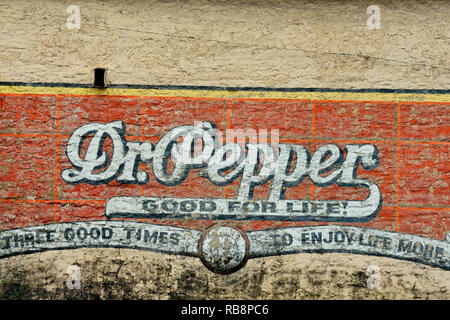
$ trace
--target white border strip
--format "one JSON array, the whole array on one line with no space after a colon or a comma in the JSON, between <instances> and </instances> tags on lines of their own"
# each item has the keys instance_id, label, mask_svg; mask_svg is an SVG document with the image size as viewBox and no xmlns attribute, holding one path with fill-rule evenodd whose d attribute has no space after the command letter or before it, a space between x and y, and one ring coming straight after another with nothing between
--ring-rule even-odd
<instances>
[{"instance_id":1,"label":"white border strip","mask_svg":"<svg viewBox=\"0 0 450 320\"><path fill-rule=\"evenodd\" d=\"M0 233L0 258L16 255L53 250L85 248L123 248L145 250L164 253L198 257L198 244L202 235L201 231L169 226L149 224L131 221L88 221L84 222L59 223L2 231ZM375 229L330 225L332 226L302 227L294 227L246 232L250 245L249 258L254 258L308 252L338 252L382 256L411 261L450 270L450 243L414 235L384 231Z\"/></svg>"}]
</instances>

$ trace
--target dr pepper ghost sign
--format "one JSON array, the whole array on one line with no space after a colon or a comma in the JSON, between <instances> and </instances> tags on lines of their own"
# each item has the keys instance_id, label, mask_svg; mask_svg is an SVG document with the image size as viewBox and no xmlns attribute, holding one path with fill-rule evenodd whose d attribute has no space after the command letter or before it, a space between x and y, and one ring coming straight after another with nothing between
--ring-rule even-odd
<instances>
[{"instance_id":1,"label":"dr pepper ghost sign","mask_svg":"<svg viewBox=\"0 0 450 320\"><path fill-rule=\"evenodd\" d=\"M347 252L381 255L416 261L449 269L449 242L445 241L449 223L448 103L382 102L142 97L114 96L25 95L6 94L1 97L3 116L1 123L2 183L1 256L61 248L96 247L125 247L200 257L208 269L220 273L231 273L242 267L249 258L299 252Z\"/></svg>"}]
</instances>

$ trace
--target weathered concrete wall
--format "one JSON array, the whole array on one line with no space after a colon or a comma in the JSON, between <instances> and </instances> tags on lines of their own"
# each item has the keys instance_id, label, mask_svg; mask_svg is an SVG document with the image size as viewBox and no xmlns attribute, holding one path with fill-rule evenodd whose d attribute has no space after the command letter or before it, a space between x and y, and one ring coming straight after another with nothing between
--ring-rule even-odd
<instances>
[{"instance_id":1,"label":"weathered concrete wall","mask_svg":"<svg viewBox=\"0 0 450 320\"><path fill-rule=\"evenodd\" d=\"M73 2L47 1L1 1L0 16L3 31L0 35L0 81L92 83L92 67L103 66L108 67L108 81L115 84L152 84L185 85L356 88L450 89L449 41L450 33L447 22L450 11L449 1L379 1L382 17L380 30L368 30L365 23L369 1L255 2L210 2L194 1L188 2L110 1L104 2L78 1L81 11L81 30L67 30L65 9ZM5 298L249 298L303 299L330 298L358 299L427 298L449 299L450 295L449 271L386 258L343 254L305 254L250 260L245 267L234 274L222 276L207 271L198 259L121 249L79 249L41 253L0 259L0 297ZM422 201L423 206L434 204L442 215L448 212L448 162L440 162L444 177ZM18 192L13 198L52 199L52 190L45 187L53 178L43 176L37 183L44 187L32 194L20 194L27 187L22 185L7 192ZM65 287L67 265L81 266L82 290L70 290ZM381 290L369 290L366 285L368 265L378 265L381 270ZM446 236L448 224L436 222L431 209L428 218L432 224L421 230L424 235L438 234L442 241ZM25 121L16 127L10 118L2 118L2 133L20 132L33 129ZM94 215L100 210L93 204L78 215ZM439 126L448 128L448 118L437 109L435 119L445 119ZM43 202L36 207L40 212L53 211L53 205ZM412 228L416 234L424 220L412 217ZM7 208L11 202L4 201L0 213L19 214ZM382 220L378 225L393 229L393 222ZM48 163L41 163L41 171L53 165L51 158ZM62 133L68 135L75 129L67 127ZM54 145L44 141L39 149ZM56 116L53 109L47 116L53 120ZM43 131L50 131L55 128L50 124ZM27 225L27 218L22 218L19 223ZM30 161L24 153L20 161ZM448 131L441 138L448 141ZM63 203L62 210L71 207ZM48 222L49 214L41 222ZM446 154L441 150L433 154Z\"/></svg>"},{"instance_id":2,"label":"weathered concrete wall","mask_svg":"<svg viewBox=\"0 0 450 320\"><path fill-rule=\"evenodd\" d=\"M244 268L230 275L220 275L207 271L199 260L194 258L172 256L148 252L117 249L80 249L21 256L0 260L1 272L1 297L9 299L25 298L64 299L200 299L448 299L450 291L448 271L404 261L400 262L387 258L340 254L301 254L250 260ZM80 290L66 288L66 267L71 264L81 265L82 284ZM382 269L381 288L377 290L368 290L366 283L368 276L365 269L372 264L376 264Z\"/></svg>"}]
</instances>

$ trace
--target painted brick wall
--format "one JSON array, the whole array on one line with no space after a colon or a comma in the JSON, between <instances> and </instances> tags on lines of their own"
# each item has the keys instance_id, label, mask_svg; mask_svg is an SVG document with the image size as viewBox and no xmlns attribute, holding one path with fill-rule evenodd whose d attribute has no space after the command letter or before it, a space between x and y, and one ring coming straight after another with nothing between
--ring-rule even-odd
<instances>
[{"instance_id":1,"label":"painted brick wall","mask_svg":"<svg viewBox=\"0 0 450 320\"><path fill-rule=\"evenodd\" d=\"M0 98L1 113L0 126L0 189L1 204L0 226L1 230L59 222L97 220L105 220L105 202L113 196L130 196L232 198L236 197L239 180L226 187L215 186L209 180L199 178L197 170L193 170L185 181L174 187L163 186L156 181L147 165L141 164L143 170L150 174L150 183L143 185L122 185L114 181L104 185L70 185L61 180L61 170L72 167L64 153L68 139L76 128L91 122L106 123L115 120L124 120L127 128L127 140L157 142L162 135L177 125L192 124L196 121L212 121L220 130L233 129L279 129L280 143L301 144L312 152L325 143L335 143L342 147L348 143L373 143L379 150L380 165L374 170L358 169L358 177L371 179L381 188L384 205L376 218L359 226L419 235L443 240L450 231L450 166L449 162L450 138L450 102L334 101L330 100L191 98L131 96L109 96L2 94ZM367 197L367 189L344 188L333 185L321 188L313 185L308 178L298 186L287 189L287 199L338 199L361 200ZM325 223L287 221L281 222L253 221L237 223L246 230L305 225L313 225ZM144 219L148 222L182 226L202 230L213 223L208 220L165 219L161 220ZM255 187L254 199L267 199L270 183ZM104 146L111 152L111 143Z\"/></svg>"}]
</instances>

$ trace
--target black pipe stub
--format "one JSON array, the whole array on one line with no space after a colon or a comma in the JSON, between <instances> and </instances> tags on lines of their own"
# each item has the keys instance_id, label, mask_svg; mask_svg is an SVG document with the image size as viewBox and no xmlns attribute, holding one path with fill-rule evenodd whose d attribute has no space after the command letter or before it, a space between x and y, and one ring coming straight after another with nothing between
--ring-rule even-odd
<instances>
[{"instance_id":1,"label":"black pipe stub","mask_svg":"<svg viewBox=\"0 0 450 320\"><path fill-rule=\"evenodd\" d=\"M101 67L98 67L94 68L94 88L97 88L102 89L106 88L106 68Z\"/></svg>"},{"instance_id":2,"label":"black pipe stub","mask_svg":"<svg viewBox=\"0 0 450 320\"><path fill-rule=\"evenodd\" d=\"M249 252L249 242L245 232L235 227L222 223L220 223L205 230L200 240L198 249L200 258L206 268L213 272L220 274L230 274L242 268L247 263Z\"/></svg>"}]
</instances>

